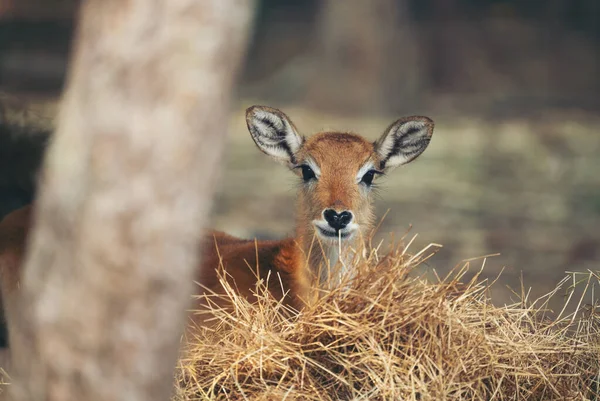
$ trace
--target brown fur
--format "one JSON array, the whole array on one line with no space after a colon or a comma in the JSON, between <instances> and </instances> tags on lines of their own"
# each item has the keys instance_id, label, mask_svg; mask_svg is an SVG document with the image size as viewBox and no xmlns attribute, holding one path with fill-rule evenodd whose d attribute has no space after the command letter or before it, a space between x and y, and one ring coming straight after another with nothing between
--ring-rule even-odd
<instances>
[{"instance_id":1,"label":"brown fur","mask_svg":"<svg viewBox=\"0 0 600 401\"><path fill-rule=\"evenodd\" d=\"M20 275L19 271L21 262L25 254L25 248L31 223L31 206L26 206L9 214L1 221L0 226L1 237L0 238L0 249L1 253L0 264L0 278L2 285L2 292L3 296L11 295L18 287Z\"/></svg>"},{"instance_id":2,"label":"brown fur","mask_svg":"<svg viewBox=\"0 0 600 401\"><path fill-rule=\"evenodd\" d=\"M205 236L201 244L203 251L203 262L198 271L198 282L210 293L223 294L223 288L219 280L218 268L222 266L226 273L227 280L240 295L254 301L253 291L256 287L257 278L268 279L268 288L276 299L283 299L285 304L297 310L301 309L308 285L307 278L300 263L304 259L299 255L301 251L293 238L277 241L259 241L240 239L218 231L210 231ZM0 223L0 275L2 294L0 305L2 312L11 313L20 286L21 274L29 232L32 226L34 212L33 206L28 205L9 214ZM207 325L205 319L200 315L193 320L199 325ZM205 305L201 302L193 307L202 309ZM284 292L290 291L288 295L284 297Z\"/></svg>"},{"instance_id":3,"label":"brown fur","mask_svg":"<svg viewBox=\"0 0 600 401\"><path fill-rule=\"evenodd\" d=\"M307 141L305 150L299 156L299 162L311 156L321 166L322 178L312 190L301 189L298 199L298 222L297 237L276 241L259 241L240 239L218 231L208 232L202 242L203 262L199 269L198 282L210 292L223 293L216 269L222 264L231 285L243 296L254 300L253 291L256 287L257 277L266 279L269 274L268 288L276 299L283 299L284 291L290 294L284 298L284 303L299 310L308 296L308 289L311 278L306 257L313 242L314 230L309 227L311 221L319 217L323 208L332 207L338 210L352 209L358 221L368 229L372 220L371 200L361 197L354 178L360 166L373 152L373 145L357 135L336 133L321 133L313 136ZM18 286L27 237L31 226L32 206L26 206L7 215L0 223L0 263L3 298L10 296ZM312 251L316 261L321 251L314 245Z\"/></svg>"},{"instance_id":4,"label":"brown fur","mask_svg":"<svg viewBox=\"0 0 600 401\"><path fill-rule=\"evenodd\" d=\"M329 239L317 238L312 221L321 219L324 209L333 209L340 212L350 209L359 228L357 236L368 234L373 222L372 193L368 188L357 184L357 173L369 160L375 169L381 168L383 164L374 144L355 134L335 132L322 132L305 139L298 151L289 157L296 166L313 161L320 169L320 179L299 186L297 201L297 223L294 237L276 241L257 241L240 239L218 231L208 231L199 245L202 250L202 264L198 270L198 281L207 293L224 293L219 278L218 269L222 266L228 281L237 292L252 301L256 299L253 292L259 279L266 280L270 292L277 299L283 299L284 304L299 310L308 299L310 286L319 280L319 270L327 261L328 249L337 249L338 243ZM32 206L27 206L8 215L0 224L0 270L3 300L7 307L19 286L20 272L32 218ZM276 109L260 108L271 112L279 118L288 118ZM208 324L204 318L196 316L195 322L200 325ZM294 172L301 177L303 172L294 167ZM427 125L429 132L428 142L433 126ZM195 308L204 307L201 302ZM289 125L295 129L290 120Z\"/></svg>"},{"instance_id":5,"label":"brown fur","mask_svg":"<svg viewBox=\"0 0 600 401\"><path fill-rule=\"evenodd\" d=\"M5 323L6 327L10 333L11 328L7 323L10 319L10 314L15 312L15 303L19 294L18 290L20 286L20 270L23 263L28 235L31 225L31 206L26 206L5 216L0 223L0 283L1 287L0 308L0 316Z\"/></svg>"}]
</instances>

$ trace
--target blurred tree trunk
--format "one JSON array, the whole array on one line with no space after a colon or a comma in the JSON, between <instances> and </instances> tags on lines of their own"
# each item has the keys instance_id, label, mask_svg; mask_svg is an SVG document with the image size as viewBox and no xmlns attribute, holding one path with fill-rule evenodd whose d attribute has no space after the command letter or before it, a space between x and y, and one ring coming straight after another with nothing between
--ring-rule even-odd
<instances>
[{"instance_id":1,"label":"blurred tree trunk","mask_svg":"<svg viewBox=\"0 0 600 401\"><path fill-rule=\"evenodd\" d=\"M310 106L348 112L384 112L415 101L415 97L420 89L417 45L411 22L407 0L343 0L324 0L317 25L315 65L313 78L308 91L308 102Z\"/></svg>"},{"instance_id":2,"label":"blurred tree trunk","mask_svg":"<svg viewBox=\"0 0 600 401\"><path fill-rule=\"evenodd\" d=\"M198 261L198 242L211 200L227 126L229 95L244 50L252 2L244 0L201 0L140 1L90 0L82 3L78 33L56 133L45 160L33 231L26 261L17 313L11 313L12 380L9 394L14 400L167 400L172 386L173 373Z\"/></svg>"},{"instance_id":3,"label":"blurred tree trunk","mask_svg":"<svg viewBox=\"0 0 600 401\"><path fill-rule=\"evenodd\" d=\"M431 89L435 91L456 90L460 88L452 88L453 81L459 77L462 69L461 63L464 56L462 49L461 42L457 43L456 37L462 32L456 30L461 20L460 13L456 0L433 0L432 15L432 20L429 32L430 42L427 47L428 53L428 60L427 64L429 69L428 74L431 79ZM460 38L464 39L464 35Z\"/></svg>"}]
</instances>

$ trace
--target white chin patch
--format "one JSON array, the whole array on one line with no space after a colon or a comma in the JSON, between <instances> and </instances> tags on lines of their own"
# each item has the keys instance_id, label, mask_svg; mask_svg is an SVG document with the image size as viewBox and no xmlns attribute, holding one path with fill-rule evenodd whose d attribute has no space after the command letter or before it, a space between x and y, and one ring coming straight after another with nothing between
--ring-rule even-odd
<instances>
[{"instance_id":1,"label":"white chin patch","mask_svg":"<svg viewBox=\"0 0 600 401\"><path fill-rule=\"evenodd\" d=\"M313 224L316 232L320 239L327 242L336 242L340 240L344 241L350 240L358 230L359 225L355 223L351 223L343 229L337 231L330 226L325 220L313 220Z\"/></svg>"}]
</instances>

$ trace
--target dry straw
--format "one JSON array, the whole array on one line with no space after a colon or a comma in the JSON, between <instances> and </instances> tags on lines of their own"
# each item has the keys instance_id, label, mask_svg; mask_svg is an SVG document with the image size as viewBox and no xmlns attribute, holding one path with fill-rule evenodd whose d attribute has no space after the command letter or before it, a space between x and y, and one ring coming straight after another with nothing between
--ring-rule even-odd
<instances>
[{"instance_id":1,"label":"dry straw","mask_svg":"<svg viewBox=\"0 0 600 401\"><path fill-rule=\"evenodd\" d=\"M410 256L402 246L392 245L388 251L366 247L355 261L354 274L345 276L335 288L321 291L319 299L298 314L286 310L282 304L268 295L262 285L257 287L258 303L252 304L241 298L223 281L233 308L227 311L214 306L208 311L214 315L214 327L201 330L187 347L177 369L175 400L531 400L599 400L600 366L600 315L596 305L586 305L579 296L568 296L566 303L574 306L575 312L567 314L563 311L550 318L547 309L548 300L562 289L576 294L567 277L546 297L530 302L524 297L519 302L502 307L493 306L488 295L489 283L479 279L479 274L466 283L462 282L472 260L457 267L449 276L434 283L417 274L414 269L432 253L427 250ZM600 280L599 273L589 272L584 276L572 275L579 287L590 293Z\"/></svg>"}]
</instances>

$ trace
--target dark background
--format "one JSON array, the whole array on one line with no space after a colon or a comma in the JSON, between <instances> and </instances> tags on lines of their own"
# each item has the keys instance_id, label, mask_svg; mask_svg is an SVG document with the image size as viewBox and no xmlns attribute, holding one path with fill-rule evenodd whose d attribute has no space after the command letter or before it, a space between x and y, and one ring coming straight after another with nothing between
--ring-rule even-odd
<instances>
[{"instance_id":1,"label":"dark background","mask_svg":"<svg viewBox=\"0 0 600 401\"><path fill-rule=\"evenodd\" d=\"M599 270L600 258L600 58L600 3L596 0L381 0L307 1L260 0L247 59L237 90L237 101L232 109L230 143L212 225L236 235L275 238L293 233L294 181L289 173L256 150L244 126L244 108L254 103L282 108L305 134L324 129L351 130L375 139L390 122L404 115L425 114L436 120L436 130L430 148L416 162L394 172L383 184L377 204L380 217L389 209L379 234L384 238L393 232L398 239L412 223L411 235L418 234L410 249L415 252L432 242L445 246L426 266L443 274L463 259L501 252L486 262L484 277L494 277L505 268L492 296L497 303L511 300L509 286L519 290L521 276L534 297L551 290L567 271ZM31 138L31 131L51 129L57 100L63 84L76 7L75 1L0 0L0 100L4 110L1 124L27 128L16 134L0 131L0 146L9 146L18 135L22 149L31 149L0 163L0 213L8 211L31 198L29 180L32 165L39 159L38 137ZM477 271L483 261L477 260L471 270Z\"/></svg>"}]
</instances>

